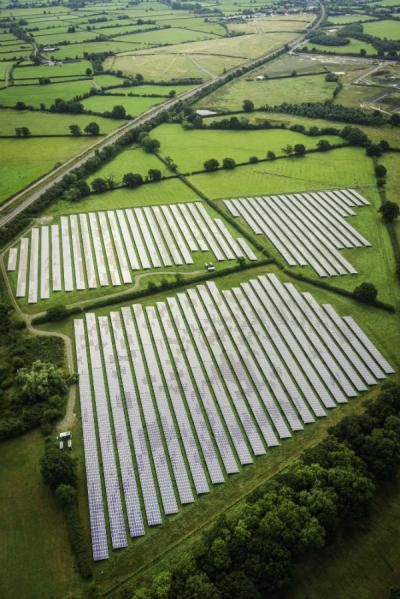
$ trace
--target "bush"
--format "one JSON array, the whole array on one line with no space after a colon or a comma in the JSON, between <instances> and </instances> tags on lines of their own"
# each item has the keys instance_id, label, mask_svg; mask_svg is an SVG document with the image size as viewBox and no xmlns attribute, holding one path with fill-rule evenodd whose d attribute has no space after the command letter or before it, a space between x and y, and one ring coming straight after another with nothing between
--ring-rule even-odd
<instances>
[{"instance_id":1,"label":"bush","mask_svg":"<svg viewBox=\"0 0 400 599\"><path fill-rule=\"evenodd\" d=\"M364 303L373 303L376 301L378 292L376 288L372 283L365 282L358 286L354 289L353 294L357 298Z\"/></svg>"}]
</instances>

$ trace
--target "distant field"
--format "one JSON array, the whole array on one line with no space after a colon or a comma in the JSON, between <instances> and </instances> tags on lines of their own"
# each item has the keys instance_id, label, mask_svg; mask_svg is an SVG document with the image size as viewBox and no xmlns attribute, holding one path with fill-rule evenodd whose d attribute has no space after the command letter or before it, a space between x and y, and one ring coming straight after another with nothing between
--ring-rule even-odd
<instances>
[{"instance_id":1,"label":"distant field","mask_svg":"<svg viewBox=\"0 0 400 599\"><path fill-rule=\"evenodd\" d=\"M268 74L269 76L286 75L291 74L294 70L299 74L313 72L318 72L323 69L323 65L318 61L314 61L306 57L295 55L284 54L278 58L269 62L257 69L251 72L250 77L254 78L260 75Z\"/></svg>"},{"instance_id":2,"label":"distant field","mask_svg":"<svg viewBox=\"0 0 400 599\"><path fill-rule=\"evenodd\" d=\"M144 84L144 85L128 87L120 87L111 89L106 93L113 94L120 94L122 93L127 96L131 94L136 96L156 94L164 96L168 96L170 91L174 91L178 94L188 90L192 88L192 85L156 85Z\"/></svg>"},{"instance_id":3,"label":"distant field","mask_svg":"<svg viewBox=\"0 0 400 599\"><path fill-rule=\"evenodd\" d=\"M0 79L4 79L5 77L6 72L8 69L13 63L13 61L7 62L1 62L0 60Z\"/></svg>"},{"instance_id":4,"label":"distant field","mask_svg":"<svg viewBox=\"0 0 400 599\"><path fill-rule=\"evenodd\" d=\"M325 74L287 79L269 80L258 81L254 80L248 81L243 77L222 87L200 101L198 106L218 110L241 110L244 99L251 99L256 107L279 104L283 101L289 102L322 102L330 99L337 84L325 82Z\"/></svg>"},{"instance_id":5,"label":"distant field","mask_svg":"<svg viewBox=\"0 0 400 599\"><path fill-rule=\"evenodd\" d=\"M85 115L57 114L35 111L18 111L10 109L0 109L0 135L15 135L15 127L28 127L31 133L38 135L64 134L69 135L70 131L69 126L73 124L79 125L82 131L87 124L94 121L100 126L100 133L108 133L113 129L123 124L125 121L107 119L97 116ZM44 144L48 142L43 141Z\"/></svg>"},{"instance_id":6,"label":"distant field","mask_svg":"<svg viewBox=\"0 0 400 599\"><path fill-rule=\"evenodd\" d=\"M300 32L304 30L306 26L312 19L314 15L297 15L291 17L289 15L276 18L268 17L245 21L244 23L236 23L228 24L228 29L235 32L254 33L287 32L287 31Z\"/></svg>"},{"instance_id":7,"label":"distant field","mask_svg":"<svg viewBox=\"0 0 400 599\"><path fill-rule=\"evenodd\" d=\"M160 46L166 44L176 44L186 42L209 39L214 37L214 35L210 33L174 28L166 29L123 36L124 41L128 42L128 41L139 44L142 46Z\"/></svg>"},{"instance_id":8,"label":"distant field","mask_svg":"<svg viewBox=\"0 0 400 599\"><path fill-rule=\"evenodd\" d=\"M371 44L354 39L350 38L350 42L348 45L340 46L329 46L317 44L313 43L309 41L306 45L309 51L314 48L318 52L329 52L333 54L359 54L361 50L365 50L368 55L375 55L377 51Z\"/></svg>"},{"instance_id":9,"label":"distant field","mask_svg":"<svg viewBox=\"0 0 400 599\"><path fill-rule=\"evenodd\" d=\"M116 85L122 85L123 81L123 79L109 74L105 74L101 75L95 75L93 78L96 84L101 86L102 87L108 87Z\"/></svg>"},{"instance_id":10,"label":"distant field","mask_svg":"<svg viewBox=\"0 0 400 599\"><path fill-rule=\"evenodd\" d=\"M89 145L94 143L93 138L81 137L83 138L39 139L0 139L0 202L52 169L56 163L65 161L81 151Z\"/></svg>"},{"instance_id":11,"label":"distant field","mask_svg":"<svg viewBox=\"0 0 400 599\"><path fill-rule=\"evenodd\" d=\"M127 149L122 152L114 159L89 178L89 182L98 177L108 178L111 177L115 182L120 183L124 174L129 172L138 173L143 176L147 175L147 171L152 168L160 170L164 176L172 174L165 166L155 155L144 152L140 147L133 147Z\"/></svg>"},{"instance_id":12,"label":"distant field","mask_svg":"<svg viewBox=\"0 0 400 599\"><path fill-rule=\"evenodd\" d=\"M214 173L197 175L190 177L190 181L201 191L211 198L237 197L261 194L263 195L289 192L327 189L337 187L358 186L362 188L366 185L371 185L371 166L362 149L345 148L331 151L327 153L312 154L303 158L295 158L285 159L241 167L229 172L221 171Z\"/></svg>"},{"instance_id":13,"label":"distant field","mask_svg":"<svg viewBox=\"0 0 400 599\"><path fill-rule=\"evenodd\" d=\"M170 47L164 49L163 54L149 54L145 55L141 54L127 54L106 59L104 65L106 69L121 70L124 74L133 75L139 72L144 76L146 80L167 81L174 79L187 78L191 77L200 78L207 80L221 73L226 69L230 69L243 63L243 59L220 56L214 56L187 54L188 55L169 54Z\"/></svg>"},{"instance_id":14,"label":"distant field","mask_svg":"<svg viewBox=\"0 0 400 599\"><path fill-rule=\"evenodd\" d=\"M54 77L81 76L86 74L86 69L90 68L92 71L92 66L89 61L83 60L83 61L68 63L63 63L62 65L46 66L40 66L16 67L13 72L13 79L22 79L46 77Z\"/></svg>"},{"instance_id":15,"label":"distant field","mask_svg":"<svg viewBox=\"0 0 400 599\"><path fill-rule=\"evenodd\" d=\"M119 39L117 38L112 41L105 41L82 43L78 43L59 47L58 50L50 54L58 60L62 60L67 58L78 59L83 57L85 52L94 53L99 53L112 51L116 53L125 52L132 50L132 44L124 42L124 36Z\"/></svg>"},{"instance_id":16,"label":"distant field","mask_svg":"<svg viewBox=\"0 0 400 599\"><path fill-rule=\"evenodd\" d=\"M386 87L358 86L352 85L350 86L345 86L338 95L334 102L336 103L351 106L358 107L363 103L372 101L376 97L380 97L385 92L390 92Z\"/></svg>"},{"instance_id":17,"label":"distant field","mask_svg":"<svg viewBox=\"0 0 400 599\"><path fill-rule=\"evenodd\" d=\"M170 179L168 180L144 185L136 189L131 190L124 188L101 194L92 195L78 202L69 202L61 200L50 206L44 213L45 216L57 216L67 214L109 209L125 208L150 205L155 204L161 204L191 201L198 199L198 196L187 186L178 179Z\"/></svg>"},{"instance_id":18,"label":"distant field","mask_svg":"<svg viewBox=\"0 0 400 599\"><path fill-rule=\"evenodd\" d=\"M351 23L367 21L374 17L368 15L358 14L354 13L349 15L329 15L327 20L331 23L339 25L343 25Z\"/></svg>"},{"instance_id":19,"label":"distant field","mask_svg":"<svg viewBox=\"0 0 400 599\"><path fill-rule=\"evenodd\" d=\"M0 446L0 524L2 540L0 544L0 596L5 599L50 599L54 597L65 597L73 586L75 576L65 519L50 492L43 484L40 475L40 460L43 452L44 442L40 433L36 432L12 441L2 442Z\"/></svg>"},{"instance_id":20,"label":"distant field","mask_svg":"<svg viewBox=\"0 0 400 599\"><path fill-rule=\"evenodd\" d=\"M87 93L93 86L93 82L89 80L66 83L59 83L46 86L34 85L23 87L17 86L4 89L0 91L0 104L7 106L15 106L16 102L23 101L28 106L39 108L42 102L48 109L54 103L56 99L60 98L64 100L71 100L77 96Z\"/></svg>"},{"instance_id":21,"label":"distant field","mask_svg":"<svg viewBox=\"0 0 400 599\"><path fill-rule=\"evenodd\" d=\"M96 95L81 101L86 110L91 110L97 112L111 111L115 105L121 105L125 107L126 113L135 116L143 112L154 105L162 102L163 98L131 97L123 96L111 96Z\"/></svg>"},{"instance_id":22,"label":"distant field","mask_svg":"<svg viewBox=\"0 0 400 599\"><path fill-rule=\"evenodd\" d=\"M365 33L377 37L384 39L384 38L392 40L400 40L400 22L392 20L383 20L375 22L363 24L363 29Z\"/></svg>"},{"instance_id":23,"label":"distant field","mask_svg":"<svg viewBox=\"0 0 400 599\"><path fill-rule=\"evenodd\" d=\"M230 157L239 162L248 160L250 156L256 155L260 158L265 158L267 151L271 150L278 154L283 154L282 148L300 143L309 148L316 147L319 138L305 136L299 133L284 130L248 131L196 130L186 131L179 125L168 125L159 126L152 134L161 142L160 153L164 156L171 156L177 164L179 169L184 172L203 169L203 162L210 158L215 158L222 162L223 158ZM323 136L333 143L341 142L340 138Z\"/></svg>"}]
</instances>

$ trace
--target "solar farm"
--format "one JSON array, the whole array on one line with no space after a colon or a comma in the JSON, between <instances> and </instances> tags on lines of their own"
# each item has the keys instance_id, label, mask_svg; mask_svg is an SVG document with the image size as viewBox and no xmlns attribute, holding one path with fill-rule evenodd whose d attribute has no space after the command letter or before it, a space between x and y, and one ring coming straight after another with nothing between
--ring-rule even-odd
<instances>
[{"instance_id":1,"label":"solar farm","mask_svg":"<svg viewBox=\"0 0 400 599\"><path fill-rule=\"evenodd\" d=\"M321 277L354 274L358 271L340 253L338 249L368 247L372 245L346 221L346 217L355 215L353 208L368 205L368 201L354 189L321 192L281 195L268 197L244 198L232 200L225 200L225 205L233 217L242 217L256 235L265 234L285 260L289 266L302 266L309 265Z\"/></svg>"},{"instance_id":2,"label":"solar farm","mask_svg":"<svg viewBox=\"0 0 400 599\"><path fill-rule=\"evenodd\" d=\"M60 224L46 225L32 228L30 237L22 237L18 247L10 250L8 262L8 271L17 271L16 298L27 297L29 303L35 304L40 300L49 299L52 292L92 289L102 286L117 286L132 283L132 271L187 265L193 265L193 252L210 252L217 262L245 257L250 260L256 260L256 256L245 240L241 238L235 240L221 219L212 218L200 202L186 203L84 214L61 217Z\"/></svg>"},{"instance_id":3,"label":"solar farm","mask_svg":"<svg viewBox=\"0 0 400 599\"><path fill-rule=\"evenodd\" d=\"M282 284L276 275L270 274L221 292L213 282L192 288L153 306L131 305L97 318L92 312L74 322L93 552L94 560L108 559L110 550L128 546L128 537L144 536L147 527L162 524L165 519L227 479L283 441L326 415L328 411L353 399L395 371L352 317L339 315L330 304L320 305L310 293L300 293L293 284Z\"/></svg>"}]
</instances>

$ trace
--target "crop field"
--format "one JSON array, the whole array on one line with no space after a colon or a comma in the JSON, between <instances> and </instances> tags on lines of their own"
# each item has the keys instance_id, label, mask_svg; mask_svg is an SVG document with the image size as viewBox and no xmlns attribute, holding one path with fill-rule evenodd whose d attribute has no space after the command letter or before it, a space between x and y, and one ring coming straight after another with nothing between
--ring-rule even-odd
<instances>
[{"instance_id":1,"label":"crop field","mask_svg":"<svg viewBox=\"0 0 400 599\"><path fill-rule=\"evenodd\" d=\"M48 109L54 103L56 99L61 98L65 100L71 100L80 95L89 92L93 85L92 80L86 80L82 81L77 81L69 83L59 83L48 85L41 85L21 86L11 87L1 90L0 95L0 104L7 106L15 106L16 102L20 101L24 102L28 106L32 106L35 108L40 108L40 104L44 104Z\"/></svg>"},{"instance_id":2,"label":"crop field","mask_svg":"<svg viewBox=\"0 0 400 599\"><path fill-rule=\"evenodd\" d=\"M72 138L49 138L45 140L39 138L25 139L0 139L0 178L1 182L0 201L1 202L41 176L53 169L57 164L65 161L95 142L92 138L86 137Z\"/></svg>"},{"instance_id":3,"label":"crop field","mask_svg":"<svg viewBox=\"0 0 400 599\"><path fill-rule=\"evenodd\" d=\"M231 157L237 162L248 161L250 157L255 155L259 158L265 158L268 151L273 151L278 155L284 154L282 149L288 145L303 144L308 148L315 148L320 138L306 136L292 131L276 130L248 131L243 136L243 131L199 130L186 131L179 125L168 125L159 126L156 130L155 135L161 144L160 152L164 157L171 156L183 173L203 169L203 163L210 158L216 158L221 162L226 157ZM340 142L339 138L332 136L323 136L332 143Z\"/></svg>"},{"instance_id":4,"label":"crop field","mask_svg":"<svg viewBox=\"0 0 400 599\"><path fill-rule=\"evenodd\" d=\"M87 115L57 114L35 111L16 111L9 109L0 109L0 135L15 135L15 129L19 127L28 127L32 135L55 135L57 134L70 135L69 125L76 124L81 128L82 134L86 125L94 121L100 126L100 133L108 133L125 122L125 121L106 119L102 117Z\"/></svg>"},{"instance_id":5,"label":"crop field","mask_svg":"<svg viewBox=\"0 0 400 599\"><path fill-rule=\"evenodd\" d=\"M135 97L111 95L96 95L98 96L93 96L82 101L85 110L88 110L96 112L102 112L111 111L115 105L122 105L126 109L126 113L135 117L151 107L164 101L163 98Z\"/></svg>"},{"instance_id":6,"label":"crop field","mask_svg":"<svg viewBox=\"0 0 400 599\"><path fill-rule=\"evenodd\" d=\"M291 78L289 82L285 79L265 80L255 80L247 81L244 77L219 89L199 102L199 106L206 108L218 110L241 110L244 99L250 99L256 107L261 107L267 104L271 105L280 104L284 93L286 102L321 102L332 99L332 94L337 84L330 82L325 82L325 75L312 75Z\"/></svg>"},{"instance_id":7,"label":"crop field","mask_svg":"<svg viewBox=\"0 0 400 599\"><path fill-rule=\"evenodd\" d=\"M173 79L186 78L192 77L207 80L221 74L223 70L237 66L243 62L242 58L229 57L212 55L208 56L204 54L169 54L170 47L164 49L163 54L125 54L118 56L107 58L105 62L105 68L121 71L127 75L134 75L138 72L142 73L145 79L160 81L169 81Z\"/></svg>"},{"instance_id":8,"label":"crop field","mask_svg":"<svg viewBox=\"0 0 400 599\"><path fill-rule=\"evenodd\" d=\"M400 26L398 21L390 20L382 20L370 23L366 23L362 26L365 33L383 39L396 40L400 40Z\"/></svg>"}]
</instances>

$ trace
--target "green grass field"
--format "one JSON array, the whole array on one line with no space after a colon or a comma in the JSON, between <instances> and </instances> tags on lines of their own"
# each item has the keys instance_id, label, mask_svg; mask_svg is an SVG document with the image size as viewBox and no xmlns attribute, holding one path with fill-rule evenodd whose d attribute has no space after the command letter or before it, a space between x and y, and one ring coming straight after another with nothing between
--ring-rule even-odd
<instances>
[{"instance_id":1,"label":"green grass field","mask_svg":"<svg viewBox=\"0 0 400 599\"><path fill-rule=\"evenodd\" d=\"M315 49L316 52L322 52L320 53L329 52L335 54L359 54L361 50L365 50L367 55L376 55L377 51L372 45L365 42L362 42L356 39L350 38L350 42L348 45L338 46L329 46L308 42L306 45L309 51Z\"/></svg>"},{"instance_id":2,"label":"green grass field","mask_svg":"<svg viewBox=\"0 0 400 599\"><path fill-rule=\"evenodd\" d=\"M0 544L0 596L4 599L49 599L67 597L74 586L75 577L69 543L68 534L64 518L49 491L42 483L39 468L44 445L43 437L37 432L12 441L0 443L0 524L2 540Z\"/></svg>"},{"instance_id":3,"label":"green grass field","mask_svg":"<svg viewBox=\"0 0 400 599\"><path fill-rule=\"evenodd\" d=\"M355 13L354 14L344 15L329 15L328 18L329 23L332 23L336 25L346 25L351 23L367 21L371 19L372 17L368 15Z\"/></svg>"},{"instance_id":4,"label":"green grass field","mask_svg":"<svg viewBox=\"0 0 400 599\"><path fill-rule=\"evenodd\" d=\"M175 28L161 30L128 35L123 37L124 41L140 45L141 47L160 46L167 44L176 44L194 41L210 39L215 37L212 33L188 30Z\"/></svg>"},{"instance_id":5,"label":"green grass field","mask_svg":"<svg viewBox=\"0 0 400 599\"><path fill-rule=\"evenodd\" d=\"M39 177L52 170L57 163L61 163L82 151L88 146L94 143L93 138L84 137L80 138L52 138L44 140L39 138L27 139L0 139L0 202L12 195Z\"/></svg>"},{"instance_id":6,"label":"green grass field","mask_svg":"<svg viewBox=\"0 0 400 599\"><path fill-rule=\"evenodd\" d=\"M46 77L55 77L78 76L85 75L86 71L88 68L92 69L92 65L89 61L83 60L78 62L64 63L62 65L46 66L48 65L38 66L16 67L13 72L13 79L24 79Z\"/></svg>"},{"instance_id":7,"label":"green grass field","mask_svg":"<svg viewBox=\"0 0 400 599\"><path fill-rule=\"evenodd\" d=\"M325 82L325 75L313 75L315 76L295 77L289 79L261 80L252 79L248 81L243 77L219 89L199 102L199 106L216 110L241 110L244 99L250 99L257 108L267 104L271 105L280 104L283 98L288 102L322 102L331 99L336 83Z\"/></svg>"},{"instance_id":8,"label":"green grass field","mask_svg":"<svg viewBox=\"0 0 400 599\"><path fill-rule=\"evenodd\" d=\"M123 175L129 172L139 173L143 176L147 175L147 171L152 168L160 170L164 177L173 174L167 168L155 155L146 153L139 147L131 147L120 153L115 159L108 163L101 169L89 178L89 182L98 177L111 178L116 182L121 182Z\"/></svg>"},{"instance_id":9,"label":"green grass field","mask_svg":"<svg viewBox=\"0 0 400 599\"><path fill-rule=\"evenodd\" d=\"M32 111L18 111L10 109L0 109L0 135L15 135L15 128L25 126L29 128L31 134L42 135L62 134L69 135L70 133L69 126L73 124L79 125L82 131L87 124L94 121L99 125L101 133L107 133L126 122L97 116L86 115L56 114L44 112ZM46 139L41 142L47 144Z\"/></svg>"},{"instance_id":10,"label":"green grass field","mask_svg":"<svg viewBox=\"0 0 400 599\"><path fill-rule=\"evenodd\" d=\"M0 105L15 107L16 102L20 101L24 102L28 106L32 106L39 109L41 102L48 108L59 98L65 100L71 100L78 96L88 92L94 86L92 80L85 80L68 83L60 83L48 85L15 86L0 90Z\"/></svg>"},{"instance_id":11,"label":"green grass field","mask_svg":"<svg viewBox=\"0 0 400 599\"><path fill-rule=\"evenodd\" d=\"M366 34L370 35L384 39L396 40L400 40L400 24L398 21L390 20L375 21L377 22L367 23L363 24L363 29Z\"/></svg>"},{"instance_id":12,"label":"green grass field","mask_svg":"<svg viewBox=\"0 0 400 599\"><path fill-rule=\"evenodd\" d=\"M190 177L190 181L201 191L211 198L223 198L291 192L328 189L338 187L356 186L362 189L371 185L370 161L365 156L364 150L352 148L343 148L324 153L312 154L302 158L289 158L241 167L229 172L224 171L208 174L201 174Z\"/></svg>"},{"instance_id":13,"label":"green grass field","mask_svg":"<svg viewBox=\"0 0 400 599\"><path fill-rule=\"evenodd\" d=\"M96 112L112 111L113 107L117 105L122 105L126 109L126 113L134 116L138 115L147 110L151 107L164 101L163 98L131 97L126 96L100 95L93 96L82 101L85 110L90 110Z\"/></svg>"},{"instance_id":14,"label":"green grass field","mask_svg":"<svg viewBox=\"0 0 400 599\"><path fill-rule=\"evenodd\" d=\"M221 162L226 157L230 157L239 162L248 161L250 157L254 155L264 159L268 150L272 150L278 155L283 154L282 148L299 143L303 144L308 148L315 148L320 138L306 136L295 132L283 130L239 131L207 130L198 130L186 131L179 125L167 125L159 126L154 132L154 136L161 142L160 152L164 157L171 156L176 163L181 172L189 172L203 169L203 163L210 158L216 158ZM324 136L333 143L341 142L340 138Z\"/></svg>"},{"instance_id":15,"label":"green grass field","mask_svg":"<svg viewBox=\"0 0 400 599\"><path fill-rule=\"evenodd\" d=\"M57 216L67 214L72 214L94 210L125 208L147 205L192 201L198 199L197 195L177 178L164 181L144 185L139 188L131 190L124 188L101 194L92 195L79 202L69 202L61 200L49 207L43 214L47 216Z\"/></svg>"}]
</instances>

